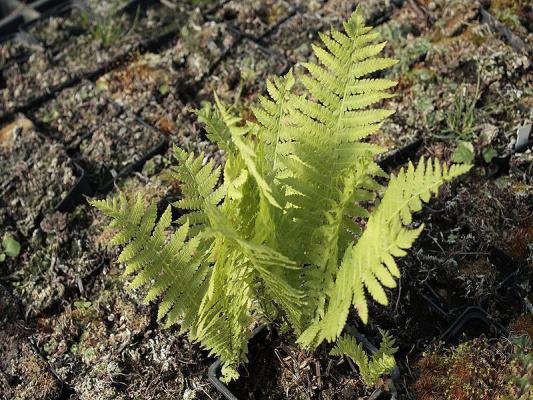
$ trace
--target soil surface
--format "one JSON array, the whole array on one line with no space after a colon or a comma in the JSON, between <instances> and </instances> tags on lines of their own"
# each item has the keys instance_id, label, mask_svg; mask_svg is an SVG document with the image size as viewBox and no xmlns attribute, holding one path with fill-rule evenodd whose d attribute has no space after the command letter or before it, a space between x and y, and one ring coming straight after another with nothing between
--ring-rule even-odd
<instances>
[{"instance_id":1,"label":"soil surface","mask_svg":"<svg viewBox=\"0 0 533 400\"><path fill-rule=\"evenodd\" d=\"M213 92L252 119L249 108L266 89L265 80L313 58L311 45L318 41L318 32L339 27L355 8L355 0L285 0L251 1L177 0L131 2L87 0L85 8L65 8L23 28L26 39L10 37L0 43L0 240L9 233L21 246L20 255L0 261L0 399L223 399L206 378L212 358L195 344L157 322L156 304L143 304L143 292L127 290L115 249L108 249L110 233L103 229L108 221L88 205L85 197L141 193L147 202L157 200L160 211L179 198L179 186L166 178L164 170L173 162L171 144L224 161L223 153L210 143L192 111L213 100ZM519 387L504 379L506 375L532 374L513 358L520 351L531 355L531 345L518 348L510 338L532 334L533 234L533 150L514 152L517 128L533 123L532 5L526 0L366 0L360 2L366 17L388 42L384 53L400 61L387 75L400 82L384 105L397 111L372 140L399 152L382 163L388 171L396 172L405 161L425 155L450 163L465 148L474 165L472 172L449 186L416 216L426 229L408 256L399 261L402 272L399 288L388 292L391 302L387 308L371 302L369 324L365 326L352 313L348 320L374 344L380 341L379 327L390 331L399 348L396 358L401 375L395 384L399 399L502 399L506 394L521 395ZM250 362L241 368L242 377L229 388L241 399L365 399L373 392L362 384L356 365L328 354L332 345L323 345L313 353L300 349L280 321L250 343ZM475 320L450 337L448 329L471 305L485 309L489 321ZM73 190L78 194L70 211L59 212L57 206ZM486 374L480 377L461 365L477 364ZM489 386L478 385L488 375L495 377ZM390 378L386 375L379 385L390 387Z\"/></svg>"}]
</instances>

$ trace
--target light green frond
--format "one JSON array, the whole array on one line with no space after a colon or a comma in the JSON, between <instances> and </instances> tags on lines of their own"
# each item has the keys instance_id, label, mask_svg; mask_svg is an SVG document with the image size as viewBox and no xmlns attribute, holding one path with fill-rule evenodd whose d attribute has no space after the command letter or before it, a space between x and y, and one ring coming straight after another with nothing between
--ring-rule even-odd
<instances>
[{"instance_id":1,"label":"light green frond","mask_svg":"<svg viewBox=\"0 0 533 400\"><path fill-rule=\"evenodd\" d=\"M335 344L334 348L330 351L330 355L342 357L343 356L348 356L359 366L367 367L369 363L369 359L368 356L364 350L362 344L357 342L356 338L350 335L346 334L338 338L337 342Z\"/></svg>"},{"instance_id":2,"label":"light green frond","mask_svg":"<svg viewBox=\"0 0 533 400\"><path fill-rule=\"evenodd\" d=\"M272 173L276 172L283 165L279 163L278 154L278 147L282 139L283 131L285 124L284 120L288 112L288 102L291 90L295 82L294 76L291 69L284 77L276 77L271 81L267 81L267 88L270 98L259 96L259 106L251 108L258 122L257 134L260 145L264 147L264 155L267 161L265 169Z\"/></svg>"},{"instance_id":3,"label":"light green frond","mask_svg":"<svg viewBox=\"0 0 533 400\"><path fill-rule=\"evenodd\" d=\"M197 237L189 238L189 224L185 223L173 234L168 233L171 222L171 210L169 206L156 223L156 207L154 203L145 209L140 196L134 201L129 201L121 194L118 202L116 199L91 201L92 205L113 219L110 226L119 231L115 237L121 237L120 243L124 245L118 260L126 265L125 275L134 275L129 287L133 289L145 286L150 287L144 300L151 301L157 298L161 299L158 315L159 320L167 316L166 324L170 325L180 321L182 332L189 331L193 334L198 318L198 313L202 298L206 291L205 283L208 279L209 271L206 250L209 243Z\"/></svg>"},{"instance_id":4,"label":"light green frond","mask_svg":"<svg viewBox=\"0 0 533 400\"><path fill-rule=\"evenodd\" d=\"M470 166L461 165L441 166L439 162L421 159L416 169L411 163L406 171L403 168L397 176L392 176L381 202L369 219L365 229L359 240L352 246L348 247L337 273L335 283L331 292L327 311L323 320L309 327L299 340L304 345L319 343L323 340L333 341L338 337L344 326L350 306L353 304L362 320L366 323L368 319L367 291L376 302L385 305L389 302L383 287L394 288L400 272L394 258L404 256L422 230L423 226L413 229L406 226L412 222L411 214L420 210L423 202L429 201L431 195L437 194L439 189L443 184L468 171Z\"/></svg>"},{"instance_id":5,"label":"light green frond","mask_svg":"<svg viewBox=\"0 0 533 400\"><path fill-rule=\"evenodd\" d=\"M232 115L219 100L218 97L215 97L216 105L219 112L231 135L232 142L239 151L239 156L243 159L250 174L254 178L261 193L274 207L281 208L278 202L275 198L271 187L264 177L259 171L256 162L256 154L251 141L244 136L249 132L250 127L244 126L240 126L241 122L240 118Z\"/></svg>"},{"instance_id":6,"label":"light green frond","mask_svg":"<svg viewBox=\"0 0 533 400\"><path fill-rule=\"evenodd\" d=\"M217 144L220 149L224 150L226 154L235 152L235 149L231 140L231 134L218 108L213 106L210 104L205 104L201 109L196 111L199 123L202 123L206 131L207 136L212 142Z\"/></svg>"},{"instance_id":7,"label":"light green frond","mask_svg":"<svg viewBox=\"0 0 533 400\"><path fill-rule=\"evenodd\" d=\"M246 362L247 343L251 333L251 319L252 280L250 268L247 263L234 248L225 241L222 236L215 239L213 250L214 265L211 280L206 294L203 299L200 310L200 319L197 332L192 338L210 351L210 355L215 355L221 358L222 364L223 380L228 381L238 377L237 368L241 363Z\"/></svg>"},{"instance_id":8,"label":"light green frond","mask_svg":"<svg viewBox=\"0 0 533 400\"><path fill-rule=\"evenodd\" d=\"M372 156L383 151L379 146L362 142L366 137L377 132L383 122L394 111L377 108L367 108L393 96L385 90L394 85L389 81L364 78L370 74L390 67L396 61L375 56L383 49L384 43L371 44L378 36L364 25L360 10L357 10L345 25L346 33L336 31L320 35L324 47L313 46L319 64L308 63L302 64L309 74L299 77L307 91L304 95L290 97L288 103L287 132L291 134L279 146L281 159L289 173L279 177L280 181L287 186L288 200L292 208L286 215L296 226L289 232L303 238L302 247L308 256L304 262L314 263L317 259L331 259L327 254L335 254L337 250L323 243L321 232L337 232L337 221L351 217L343 211L349 209L361 215L361 209L352 198L344 204L340 213L337 209L343 191L338 186L347 172L353 168L355 160L371 160ZM365 174L372 176L373 171L367 168ZM351 223L353 230L358 229Z\"/></svg>"},{"instance_id":9,"label":"light green frond","mask_svg":"<svg viewBox=\"0 0 533 400\"><path fill-rule=\"evenodd\" d=\"M266 290L271 294L273 302L278 304L281 309L286 312L293 323L299 323L302 318L302 306L305 304L303 292L288 278L299 272L299 267L295 262L268 246L252 242L241 237L237 231L233 228L225 216L218 209L212 208L209 211L211 220L214 224L212 228L212 232L221 235L228 241L233 242L233 248L240 253L240 259L249 261L249 265L252 269L255 276L262 281Z\"/></svg>"},{"instance_id":10,"label":"light green frond","mask_svg":"<svg viewBox=\"0 0 533 400\"><path fill-rule=\"evenodd\" d=\"M308 249L308 260L314 265L319 266L321 272L318 278L313 279L312 275L306 277L307 283L308 296L311 300L316 297L316 303L312 304L315 309L318 318L323 318L327 292L323 288L332 285L339 264L340 258L349 244L361 235L361 227L355 222L357 218L367 219L370 213L357 203L373 200L376 194L372 191L382 187L366 173L372 169L373 162L363 159L355 163L352 169L347 169L345 175L340 178L336 187L337 193L335 197L337 201L331 204L330 208L326 215L327 223L312 232L313 248ZM304 273L314 274L317 272L309 268Z\"/></svg>"},{"instance_id":11,"label":"light green frond","mask_svg":"<svg viewBox=\"0 0 533 400\"><path fill-rule=\"evenodd\" d=\"M390 373L396 365L394 354L398 349L390 346L394 341L390 335L383 331L381 331L384 336L379 350L369 358L361 343L357 343L356 339L349 335L344 335L338 338L335 346L329 354L336 356L345 356L350 358L358 366L360 374L365 384L370 387L374 386L382 375Z\"/></svg>"},{"instance_id":12,"label":"light green frond","mask_svg":"<svg viewBox=\"0 0 533 400\"><path fill-rule=\"evenodd\" d=\"M192 154L188 154L177 146L174 146L174 156L178 163L176 167L170 168L169 175L180 182L180 186L182 198L172 205L176 207L189 212L178 219L178 223L182 224L189 220L191 227L191 231L194 235L204 229L209 223L205 210L207 205L217 206L225 196L227 187L219 183L221 171L221 167L215 167L213 160L206 162L203 153L196 157Z\"/></svg>"},{"instance_id":13,"label":"light green frond","mask_svg":"<svg viewBox=\"0 0 533 400\"><path fill-rule=\"evenodd\" d=\"M104 214L112 218L110 228L117 230L110 242L111 245L120 245L125 244L131 241L136 233L139 225L145 215L144 202L140 194L133 203L128 202L125 196L122 193L117 197L101 200L92 200L90 203Z\"/></svg>"}]
</instances>

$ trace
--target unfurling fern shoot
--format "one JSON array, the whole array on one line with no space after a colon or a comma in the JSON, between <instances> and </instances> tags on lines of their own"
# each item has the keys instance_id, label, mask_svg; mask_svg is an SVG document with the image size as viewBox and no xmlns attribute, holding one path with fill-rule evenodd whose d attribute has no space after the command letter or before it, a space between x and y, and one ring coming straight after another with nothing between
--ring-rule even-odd
<instances>
[{"instance_id":1,"label":"unfurling fern shoot","mask_svg":"<svg viewBox=\"0 0 533 400\"><path fill-rule=\"evenodd\" d=\"M285 319L297 335L302 346L313 347L324 341L334 341L341 335L350 307L354 306L363 322L368 320L368 296L383 305L389 302L384 288L394 288L400 273L395 258L404 256L423 228L412 228L412 213L419 211L441 185L466 172L471 166L455 165L448 167L436 161L423 159L390 177L375 163L374 156L386 150L365 140L377 132L393 111L376 107L379 102L392 96L387 90L396 85L393 81L369 76L396 64L395 60L378 57L386 43L374 43L379 35L366 25L357 10L344 25L345 32L334 31L320 36L324 47L313 46L319 64L304 63L305 72L295 76L292 71L267 83L268 97L261 97L253 110L257 122L243 121L216 98L216 105L199 110L198 116L211 140L224 150L225 166L217 167L202 154L195 156L175 147L176 166L170 174L181 183L182 199L172 206L187 212L175 222L179 227L173 234L167 233L172 222L170 207L157 222L155 205L144 208L142 199L116 199L93 201L93 205L114 220L110 225L118 231L112 244L125 246L118 260L126 265L126 275L134 275L132 287L147 286L147 301L160 297L159 319L165 319L167 325L179 324L183 332L222 359L224 379L238 378L237 367L246 360L247 344L253 326L261 315ZM387 188L378 182L377 178L390 179ZM373 201L373 212L366 208Z\"/></svg>"}]
</instances>

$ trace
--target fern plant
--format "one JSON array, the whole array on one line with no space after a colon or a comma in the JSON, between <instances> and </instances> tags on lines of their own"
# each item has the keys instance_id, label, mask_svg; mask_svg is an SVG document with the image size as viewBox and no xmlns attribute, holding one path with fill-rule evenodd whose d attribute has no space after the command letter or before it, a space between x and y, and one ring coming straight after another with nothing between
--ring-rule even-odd
<instances>
[{"instance_id":1,"label":"fern plant","mask_svg":"<svg viewBox=\"0 0 533 400\"><path fill-rule=\"evenodd\" d=\"M385 331L380 330L382 337L382 341L379 350L369 358L361 343L357 343L356 339L352 336L346 334L338 338L336 344L329 354L336 356L344 356L348 357L355 362L359 369L359 372L364 383L368 386L375 386L379 379L382 375L390 373L396 365L394 355L399 349L395 347L395 340Z\"/></svg>"},{"instance_id":2,"label":"fern plant","mask_svg":"<svg viewBox=\"0 0 533 400\"><path fill-rule=\"evenodd\" d=\"M147 301L160 298L159 316L168 325L179 324L183 332L222 359L224 380L237 379L237 365L246 361L247 345L252 325L264 316L282 318L293 328L302 346L313 347L325 340L334 341L341 334L352 304L364 322L368 320L367 297L387 305L386 288L394 288L400 272L394 258L404 256L423 228L412 228L412 213L417 212L444 183L467 171L469 166L446 166L424 159L391 177L387 188L380 183L389 178L373 159L384 149L364 139L375 134L392 111L372 106L392 95L386 91L397 83L370 75L394 64L394 60L377 57L386 43L373 44L379 35L365 25L360 11L356 10L344 25L345 33L338 31L320 35L325 48L313 46L320 64L304 63L306 71L295 76L292 71L267 83L268 96L260 97L253 111L257 121L243 121L215 97L215 105L198 110L198 118L204 124L208 137L224 151L226 161L223 167L174 147L177 164L169 174L181 183L182 199L173 205L186 212L175 223L177 229L173 232L170 207L157 222L155 204L144 208L142 199L113 199L92 201L93 205L112 218L111 226L117 231L112 244L125 246L118 260L126 264L126 275L134 274L131 287L148 286Z\"/></svg>"}]
</instances>

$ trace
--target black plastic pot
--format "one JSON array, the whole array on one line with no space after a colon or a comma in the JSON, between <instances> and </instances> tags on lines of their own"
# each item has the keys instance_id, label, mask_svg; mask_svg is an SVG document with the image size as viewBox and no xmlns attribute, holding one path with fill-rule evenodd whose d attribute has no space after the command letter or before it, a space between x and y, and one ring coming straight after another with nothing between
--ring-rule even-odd
<instances>
[{"instance_id":1,"label":"black plastic pot","mask_svg":"<svg viewBox=\"0 0 533 400\"><path fill-rule=\"evenodd\" d=\"M429 306L439 314L443 316L447 320L449 320L450 316L449 310L447 308L442 298L429 283L425 282L420 289L420 294Z\"/></svg>"},{"instance_id":2,"label":"black plastic pot","mask_svg":"<svg viewBox=\"0 0 533 400\"><path fill-rule=\"evenodd\" d=\"M391 374L391 378L387 383L388 388L377 388L368 398L368 400L384 400L386 399L393 400L397 399L398 392L395 383L400 379L400 370L396 365ZM218 377L221 367L221 360L217 359L208 369L208 378L210 382L223 397L228 400L239 400L224 383L221 382ZM366 350L372 354L375 354L378 350L365 336L358 332L356 328L351 326L347 326L346 331L356 338L361 343L362 343ZM267 329L267 325L262 325L254 329L250 338L250 341L254 340L257 336Z\"/></svg>"},{"instance_id":3,"label":"black plastic pot","mask_svg":"<svg viewBox=\"0 0 533 400\"><path fill-rule=\"evenodd\" d=\"M78 173L78 179L74 185L63 199L54 207L54 211L63 212L68 212L74 210L76 206L84 202L86 196L90 196L93 194L93 190L90 185L86 176L84 169L77 163L73 161L73 164Z\"/></svg>"},{"instance_id":4,"label":"black plastic pot","mask_svg":"<svg viewBox=\"0 0 533 400\"><path fill-rule=\"evenodd\" d=\"M0 2L0 35L12 34L16 32L18 26L26 21L33 19L38 18L39 13L29 5L25 4L18 0L5 0Z\"/></svg>"},{"instance_id":5,"label":"black plastic pot","mask_svg":"<svg viewBox=\"0 0 533 400\"><path fill-rule=\"evenodd\" d=\"M508 333L505 328L491 318L491 316L482 308L478 306L472 306L465 309L464 311L439 338L444 342L454 344L464 337L471 339L478 337L484 334L488 337L495 337L504 336Z\"/></svg>"},{"instance_id":6,"label":"black plastic pot","mask_svg":"<svg viewBox=\"0 0 533 400\"><path fill-rule=\"evenodd\" d=\"M136 115L135 120L140 124L155 132L163 138L161 141L145 153L136 161L128 165L119 171L117 175L113 177L109 171L108 179L103 179L97 186L96 192L100 193L104 193L108 191L113 187L114 183L128 176L133 172L141 170L145 163L156 155L164 154L168 147L169 143L162 133L156 128L147 123Z\"/></svg>"},{"instance_id":7,"label":"black plastic pot","mask_svg":"<svg viewBox=\"0 0 533 400\"><path fill-rule=\"evenodd\" d=\"M420 147L423 143L423 139L419 138L403 146L396 149L390 151L384 154L378 164L383 170L389 171L394 168L406 162L415 155L416 152Z\"/></svg>"},{"instance_id":8,"label":"black plastic pot","mask_svg":"<svg viewBox=\"0 0 533 400\"><path fill-rule=\"evenodd\" d=\"M263 32L259 34L255 35L244 32L237 26L231 21L227 22L232 29L237 32L243 37L247 38L257 43L261 43L262 39L270 34L278 28L282 24L296 14L297 10L296 8L291 6L285 16L270 26ZM224 22L224 20L219 18L215 15L214 15L216 11L224 5L230 2L230 0L226 0L221 2L218 6L212 9L205 12L205 17L207 20L219 22Z\"/></svg>"}]
</instances>

